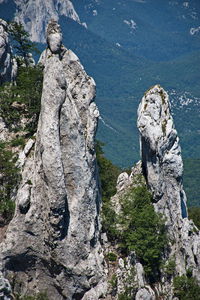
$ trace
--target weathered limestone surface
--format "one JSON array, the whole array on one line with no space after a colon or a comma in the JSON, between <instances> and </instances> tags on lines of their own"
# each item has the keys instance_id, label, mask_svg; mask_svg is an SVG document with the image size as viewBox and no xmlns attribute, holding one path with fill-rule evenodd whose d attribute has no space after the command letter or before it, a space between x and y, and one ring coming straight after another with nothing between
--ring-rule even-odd
<instances>
[{"instance_id":1,"label":"weathered limestone surface","mask_svg":"<svg viewBox=\"0 0 200 300\"><path fill-rule=\"evenodd\" d=\"M188 220L187 215L186 196L183 189L182 180L183 166L180 147L177 132L174 127L173 119L170 110L170 106L168 94L158 85L148 90L142 100L138 110L138 126L141 138L141 152L143 172L150 188L153 194L155 210L165 216L169 235L172 240L170 255L175 255L177 272L181 275L185 273L187 268L193 268L193 273L200 281L200 238L199 233L193 222Z\"/></svg>"},{"instance_id":2,"label":"weathered limestone surface","mask_svg":"<svg viewBox=\"0 0 200 300\"><path fill-rule=\"evenodd\" d=\"M41 105L41 110L36 138L35 150L31 150L34 143L30 141L25 154L20 161L22 169L22 180L17 194L15 215L8 228L6 238L1 247L1 256L3 263L3 270L5 275L14 285L14 290L24 294L33 294L39 291L47 291L49 299L77 299L92 300L97 299L104 294L106 287L103 270L103 255L99 240L99 233L100 229L99 218L100 200L94 143L94 137L97 125L97 120L99 113L93 99L95 95L95 81L86 74L76 55L62 45L62 36L58 24L52 21L48 27L47 34L48 47L43 54L39 62L44 65L44 78Z\"/></svg>"},{"instance_id":3,"label":"weathered limestone surface","mask_svg":"<svg viewBox=\"0 0 200 300\"><path fill-rule=\"evenodd\" d=\"M13 299L12 296L11 287L9 281L3 277L2 273L0 271L0 299L5 300L9 300Z\"/></svg>"},{"instance_id":4,"label":"weathered limestone surface","mask_svg":"<svg viewBox=\"0 0 200 300\"><path fill-rule=\"evenodd\" d=\"M12 58L12 51L9 43L8 36L7 28L8 28L7 22L1 19L0 20L0 85L5 82L10 82L15 80L17 72L17 64L16 60Z\"/></svg>"}]
</instances>

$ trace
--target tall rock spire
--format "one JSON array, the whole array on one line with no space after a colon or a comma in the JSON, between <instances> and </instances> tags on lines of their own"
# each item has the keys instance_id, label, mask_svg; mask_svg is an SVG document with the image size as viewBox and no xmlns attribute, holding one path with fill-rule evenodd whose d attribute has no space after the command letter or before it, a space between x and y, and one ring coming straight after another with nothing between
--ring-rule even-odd
<instances>
[{"instance_id":1,"label":"tall rock spire","mask_svg":"<svg viewBox=\"0 0 200 300\"><path fill-rule=\"evenodd\" d=\"M168 95L161 86L156 85L145 93L138 109L138 128L140 133L141 153L143 172L149 187L153 194L155 210L165 216L168 233L171 243L169 247L170 251L169 255L176 257L176 269L179 275L185 274L187 269L190 268L193 270L193 274L200 280L200 239L199 234L192 221L188 220L187 215L186 196L183 187L182 180L183 166L179 141L171 113L169 99Z\"/></svg>"},{"instance_id":2,"label":"tall rock spire","mask_svg":"<svg viewBox=\"0 0 200 300\"><path fill-rule=\"evenodd\" d=\"M168 223L172 225L175 220L182 220L181 216L185 217L187 216L186 205L186 199L182 184L182 178L183 168L180 145L178 136L174 126L173 119L170 110L169 98L166 92L158 85L147 91L142 100L138 110L138 126L141 136L141 153L143 170L149 186L153 193L154 199L156 203L155 206L159 211L167 216ZM173 210L169 209L173 206Z\"/></svg>"},{"instance_id":3,"label":"tall rock spire","mask_svg":"<svg viewBox=\"0 0 200 300\"><path fill-rule=\"evenodd\" d=\"M101 296L105 289L102 264L103 258L99 241L99 214L100 202L98 178L96 166L96 159L94 147L94 139L99 112L93 100L95 96L95 81L86 74L76 55L62 45L62 36L59 25L53 19L48 26L47 33L48 48L42 55L40 62L44 67L44 77L41 104L41 110L35 144L35 150L30 151L25 161L22 172L22 180L17 194L15 215L8 228L5 240L2 245L1 254L3 261L3 269L6 276L14 282L14 290L23 294L33 294L39 291L47 291L49 299L97 299Z\"/></svg>"}]
</instances>

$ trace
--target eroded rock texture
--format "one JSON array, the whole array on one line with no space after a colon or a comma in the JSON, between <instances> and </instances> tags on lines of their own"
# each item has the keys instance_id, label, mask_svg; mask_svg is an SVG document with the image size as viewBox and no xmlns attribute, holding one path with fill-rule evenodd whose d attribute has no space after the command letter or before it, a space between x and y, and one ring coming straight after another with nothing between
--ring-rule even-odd
<instances>
[{"instance_id":1,"label":"eroded rock texture","mask_svg":"<svg viewBox=\"0 0 200 300\"><path fill-rule=\"evenodd\" d=\"M9 281L3 277L2 273L0 271L0 299L5 300L9 300L13 299L12 295L11 288Z\"/></svg>"},{"instance_id":2,"label":"eroded rock texture","mask_svg":"<svg viewBox=\"0 0 200 300\"><path fill-rule=\"evenodd\" d=\"M17 194L15 215L8 228L6 238L1 247L4 273L13 285L16 292L33 295L39 291L47 291L49 299L98 299L105 291L104 275L102 266L103 256L99 241L99 217L100 201L94 144L94 137L97 125L97 120L99 113L93 99L95 95L95 81L86 74L76 55L62 45L62 36L58 24L53 20L48 26L47 33L48 48L42 55L40 63L44 65L44 78L41 105L41 110L36 138L35 151L29 149L27 156L21 164L22 168L22 180Z\"/></svg>"},{"instance_id":3,"label":"eroded rock texture","mask_svg":"<svg viewBox=\"0 0 200 300\"><path fill-rule=\"evenodd\" d=\"M200 241L199 232L192 222L188 220L187 215L186 196L183 189L182 180L183 167L179 142L177 132L174 127L173 119L171 114L168 94L158 85L148 90L142 100L138 110L138 126L141 138L141 152L143 172L150 188L153 194L155 210L165 216L168 233L171 240L169 251L169 255L175 257L176 263L176 269L179 275L185 274L187 269L190 268L193 270L193 274L200 280Z\"/></svg>"},{"instance_id":4,"label":"eroded rock texture","mask_svg":"<svg viewBox=\"0 0 200 300\"><path fill-rule=\"evenodd\" d=\"M9 43L8 34L8 27L7 22L1 19L0 20L0 85L4 83L5 82L10 82L15 80L17 72L17 63L15 59L13 59L12 55L12 51Z\"/></svg>"}]
</instances>

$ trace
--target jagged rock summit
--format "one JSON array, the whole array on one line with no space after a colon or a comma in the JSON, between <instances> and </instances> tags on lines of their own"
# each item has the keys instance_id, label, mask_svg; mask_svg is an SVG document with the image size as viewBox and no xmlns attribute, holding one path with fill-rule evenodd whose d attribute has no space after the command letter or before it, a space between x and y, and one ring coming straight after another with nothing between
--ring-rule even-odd
<instances>
[{"instance_id":1,"label":"jagged rock summit","mask_svg":"<svg viewBox=\"0 0 200 300\"><path fill-rule=\"evenodd\" d=\"M7 22L1 19L0 20L0 85L1 85L5 82L11 82L15 80L17 72L17 63L12 54L12 50L9 43L8 26Z\"/></svg>"},{"instance_id":2,"label":"jagged rock summit","mask_svg":"<svg viewBox=\"0 0 200 300\"><path fill-rule=\"evenodd\" d=\"M76 55L62 45L62 36L59 25L53 19L48 26L47 37L48 47L41 56L40 62L44 67L44 76L40 118L34 148L32 144L22 163L22 179L17 194L15 215L8 228L5 239L1 246L1 257L3 264L2 268L5 276L12 284L16 293L33 295L40 291L46 291L49 299L69 299L97 299L106 291L106 285L104 281L103 264L103 256L99 240L100 225L99 220L100 201L99 186L94 147L94 139L99 113L93 100L95 95L95 81L86 74Z\"/></svg>"}]
</instances>

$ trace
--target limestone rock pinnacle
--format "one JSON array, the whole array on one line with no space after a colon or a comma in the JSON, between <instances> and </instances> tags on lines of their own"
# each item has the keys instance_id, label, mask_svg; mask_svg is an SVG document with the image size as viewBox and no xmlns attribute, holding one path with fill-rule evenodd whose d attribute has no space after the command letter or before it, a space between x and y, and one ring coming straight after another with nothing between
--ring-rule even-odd
<instances>
[{"instance_id":1,"label":"limestone rock pinnacle","mask_svg":"<svg viewBox=\"0 0 200 300\"><path fill-rule=\"evenodd\" d=\"M103 270L103 256L99 240L100 225L99 220L100 201L99 186L94 147L94 140L99 112L97 107L93 100L95 96L95 81L87 75L76 55L61 45L61 33L57 23L52 20L48 27L47 33L48 49L43 53L40 61L44 67L44 76L40 115L35 145L35 149L30 151L22 169L22 179L16 198L16 209L14 217L9 225L6 238L1 247L1 256L3 263L3 270L6 278L11 278L18 284L14 285L14 291L32 295L39 291L46 291L50 300L59 299L98 299L105 291L106 287Z\"/></svg>"},{"instance_id":2,"label":"limestone rock pinnacle","mask_svg":"<svg viewBox=\"0 0 200 300\"><path fill-rule=\"evenodd\" d=\"M176 257L176 269L179 275L185 274L187 269L190 268L193 270L193 274L200 280L200 238L199 233L192 221L188 220L187 213L186 196L183 187L182 180L183 166L178 136L174 124L170 109L169 97L162 87L156 85L146 92L142 100L138 109L138 128L140 133L141 153L143 173L146 179L148 185L153 194L155 210L160 213L165 217L168 230L168 235L174 242L170 247L170 256Z\"/></svg>"}]
</instances>

